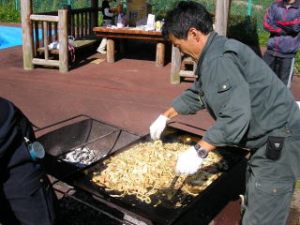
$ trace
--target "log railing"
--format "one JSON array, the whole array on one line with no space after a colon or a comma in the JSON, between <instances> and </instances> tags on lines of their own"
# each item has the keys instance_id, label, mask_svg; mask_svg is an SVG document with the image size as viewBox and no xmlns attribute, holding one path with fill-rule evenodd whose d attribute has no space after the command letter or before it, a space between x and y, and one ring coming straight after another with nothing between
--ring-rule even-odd
<instances>
[{"instance_id":1,"label":"log railing","mask_svg":"<svg viewBox=\"0 0 300 225\"><path fill-rule=\"evenodd\" d=\"M71 10L69 20L70 18L70 24L69 29L70 27L69 33L77 39L84 38L89 36L94 35L93 30L92 30L97 24L97 22L94 17L95 14L92 8L85 8L83 9L79 9Z\"/></svg>"}]
</instances>

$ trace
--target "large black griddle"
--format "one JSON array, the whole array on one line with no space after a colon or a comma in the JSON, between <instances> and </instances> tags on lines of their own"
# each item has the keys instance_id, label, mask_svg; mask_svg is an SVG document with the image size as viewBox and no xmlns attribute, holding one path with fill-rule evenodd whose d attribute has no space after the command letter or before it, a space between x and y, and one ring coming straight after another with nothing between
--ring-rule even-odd
<instances>
[{"instance_id":1,"label":"large black griddle","mask_svg":"<svg viewBox=\"0 0 300 225\"><path fill-rule=\"evenodd\" d=\"M91 165L82 165L74 164L63 161L63 158L69 153L78 148L86 147L90 149L96 150L96 158L94 163L109 154L114 152L135 140L141 137L130 132L107 123L93 119L87 116L80 116L78 117L74 117L76 122L72 123L73 119L63 121L56 124L55 126L59 125L59 128L51 130L52 126L46 127L52 131L50 131L40 136L38 139L44 146L46 151L46 156L44 161L44 165L47 172L58 179L65 181L78 171L79 171ZM42 132L45 128L41 128L38 132Z\"/></svg>"},{"instance_id":2,"label":"large black griddle","mask_svg":"<svg viewBox=\"0 0 300 225\"><path fill-rule=\"evenodd\" d=\"M233 148L229 148L219 149L219 153L222 154L228 165L228 170L223 171L222 175L196 197L188 196L183 194L179 191L173 199L169 202L160 204L156 207L147 204L132 196L126 196L121 198L110 196L113 192L108 192L103 188L93 183L91 179L94 173L101 171L104 167L104 160L122 151L126 151L132 145L150 140L149 134L142 137L115 126L89 117L84 117L73 123L67 120L67 125L59 124L59 128L55 128L39 137L39 141L43 143L47 153L44 164L47 172L56 178L86 192L99 201L99 205L107 205L109 209L116 209L125 214L129 212L131 216L138 218L142 221L148 221L147 224L168 225L207 225L220 211L229 201L235 199L244 189L244 173L246 162L244 158L244 153L241 149ZM88 166L78 166L61 160L63 156L77 148L82 146L97 149L97 161ZM193 144L202 137L194 134L172 125L169 125L161 138L163 142L185 142L189 140L189 144ZM178 208L172 207L180 199L184 206ZM154 196L153 202L162 197L160 196Z\"/></svg>"},{"instance_id":3,"label":"large black griddle","mask_svg":"<svg viewBox=\"0 0 300 225\"><path fill-rule=\"evenodd\" d=\"M118 151L104 157L96 164L81 171L77 175L73 180L73 185L90 193L93 195L119 207L123 208L127 211L133 212L139 216L151 221L154 224L166 225L179 223L180 217L184 218L183 215L194 209L198 209L205 208L201 211L204 212L211 207L211 210L203 215L206 219L201 219L204 224L212 219L215 214L216 210L221 210L216 206L222 203L224 198L233 197L226 193L220 193L219 199L214 197L218 196L213 194L221 191L217 189L224 189L228 190L224 185L230 178L232 172L237 172L235 166L243 162L243 152L236 149L220 149L219 151L227 162L228 167L226 172L222 170L223 174L196 197L185 194L179 190L174 197L170 200L165 199L160 193L152 195L153 204L148 204L140 200L133 195L121 197L113 197L110 195L120 194L116 192L108 192L102 187L95 184L91 180L95 173L98 173L105 168L104 160L120 152L125 151L135 144L151 141L150 135L147 135L136 140ZM171 127L168 127L162 138L162 142L185 142L189 138L190 145L194 143L202 137ZM176 208L175 206L178 201L182 202L182 207ZM156 206L153 205L161 199L162 203ZM184 224L188 224L187 220Z\"/></svg>"}]
</instances>

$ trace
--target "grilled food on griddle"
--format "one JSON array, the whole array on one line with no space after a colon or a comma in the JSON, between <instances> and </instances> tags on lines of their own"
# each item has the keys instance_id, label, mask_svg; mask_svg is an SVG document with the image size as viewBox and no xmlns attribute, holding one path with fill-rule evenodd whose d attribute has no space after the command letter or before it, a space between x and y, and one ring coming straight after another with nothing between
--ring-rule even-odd
<instances>
[{"instance_id":1,"label":"grilled food on griddle","mask_svg":"<svg viewBox=\"0 0 300 225\"><path fill-rule=\"evenodd\" d=\"M151 196L169 187L171 182L176 175L175 172L175 167L178 154L187 149L189 145L178 143L163 143L160 141L156 141L137 144L128 149L105 160L104 163L106 167L101 171L95 172L92 181L98 185L104 187L106 191L114 191L121 194L114 194L113 197L121 197L127 195L134 195L139 199L144 202L157 205L157 203L152 202ZM179 188L186 194L196 196L222 174L216 168L221 159L220 155L214 152L210 152L201 169L195 174L187 178L184 176L180 176L174 188Z\"/></svg>"}]
</instances>

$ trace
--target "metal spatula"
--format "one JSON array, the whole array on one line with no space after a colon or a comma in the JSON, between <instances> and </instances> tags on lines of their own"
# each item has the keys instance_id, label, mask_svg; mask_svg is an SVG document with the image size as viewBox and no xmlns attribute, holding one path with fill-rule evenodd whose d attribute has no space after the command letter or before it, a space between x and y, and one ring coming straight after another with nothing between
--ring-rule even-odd
<instances>
[{"instance_id":1,"label":"metal spatula","mask_svg":"<svg viewBox=\"0 0 300 225\"><path fill-rule=\"evenodd\" d=\"M177 192L179 190L175 189L175 186L180 176L178 175L176 175L173 179L170 185L167 189L168 190L166 194L168 200L171 200Z\"/></svg>"},{"instance_id":2,"label":"metal spatula","mask_svg":"<svg viewBox=\"0 0 300 225\"><path fill-rule=\"evenodd\" d=\"M173 179L170 184L169 189L174 189L175 185L177 182L180 176L178 175L176 175Z\"/></svg>"}]
</instances>

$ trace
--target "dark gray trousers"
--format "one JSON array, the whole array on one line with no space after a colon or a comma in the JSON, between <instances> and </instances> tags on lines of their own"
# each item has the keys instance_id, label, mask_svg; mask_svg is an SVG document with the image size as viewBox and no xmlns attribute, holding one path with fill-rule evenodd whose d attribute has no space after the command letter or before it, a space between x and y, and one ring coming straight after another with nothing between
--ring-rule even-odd
<instances>
[{"instance_id":1,"label":"dark gray trousers","mask_svg":"<svg viewBox=\"0 0 300 225\"><path fill-rule=\"evenodd\" d=\"M281 57L275 56L271 54L267 51L263 57L264 60L270 67L275 73L282 82L286 85L288 85L290 73L292 68L291 69L293 57L285 58L287 57Z\"/></svg>"},{"instance_id":2,"label":"dark gray trousers","mask_svg":"<svg viewBox=\"0 0 300 225\"><path fill-rule=\"evenodd\" d=\"M299 170L300 144L299 138L293 137L288 129L284 128L269 133L270 136L285 137L283 148L281 153L281 157L277 160L271 160L266 157L266 144L260 147L251 158L248 163L246 179L245 205L243 209L242 221L242 225L285 225L288 217L290 205L296 181L296 170Z\"/></svg>"}]
</instances>

